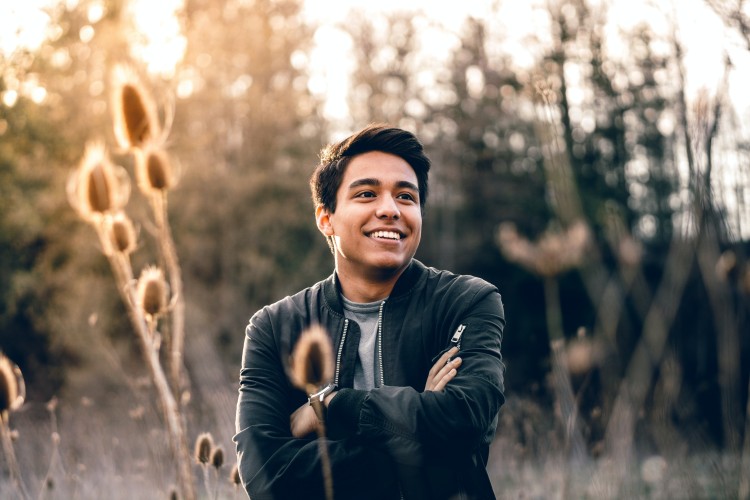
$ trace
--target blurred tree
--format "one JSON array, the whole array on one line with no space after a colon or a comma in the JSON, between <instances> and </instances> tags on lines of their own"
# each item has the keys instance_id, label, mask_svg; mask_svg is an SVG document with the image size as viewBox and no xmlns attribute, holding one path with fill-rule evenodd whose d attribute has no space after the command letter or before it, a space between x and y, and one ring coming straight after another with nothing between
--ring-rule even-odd
<instances>
[{"instance_id":1,"label":"blurred tree","mask_svg":"<svg viewBox=\"0 0 750 500\"><path fill-rule=\"evenodd\" d=\"M108 47L118 38L111 28L116 18L116 10L92 24L87 15L88 1L73 7L59 5L49 8L52 21L49 39L35 52L15 52L2 61L3 90L13 91L18 97L14 103L0 105L3 184L0 236L8 245L3 244L2 311L2 349L18 355L17 361L26 374L31 398L48 398L62 388L64 381L83 380L93 367L98 367L105 375L97 377L98 385L123 375L104 370L110 357L110 336L105 334L102 341L95 340L100 330L117 332L120 321L107 313L117 307L115 290L101 273L93 236L76 221L65 197L65 185L69 170L81 157L84 143L91 130L101 130L107 120L104 87ZM101 295L91 296L83 292L95 287L103 289Z\"/></svg>"},{"instance_id":2,"label":"blurred tree","mask_svg":"<svg viewBox=\"0 0 750 500\"><path fill-rule=\"evenodd\" d=\"M55 130L45 121L43 112L25 97L21 97L12 106L0 105L0 218L0 349L16 362L26 376L30 397L39 396L38 387L49 386L52 390L40 395L47 398L61 385L63 376L61 367L72 354L59 346L55 348L43 315L46 311L45 298L54 295L54 286L46 280L42 270L55 229L55 210L65 195L50 198L53 177L57 178L50 149L61 149L62 144ZM0 93L7 89L0 79Z\"/></svg>"},{"instance_id":3,"label":"blurred tree","mask_svg":"<svg viewBox=\"0 0 750 500\"><path fill-rule=\"evenodd\" d=\"M733 28L742 38L747 48L750 49L750 15L747 4L744 0L737 0L733 1L725 0L705 0L707 5L719 16L726 26Z\"/></svg>"},{"instance_id":4,"label":"blurred tree","mask_svg":"<svg viewBox=\"0 0 750 500\"><path fill-rule=\"evenodd\" d=\"M540 232L545 228L550 216L545 194L545 180L541 163L543 152L535 134L535 116L531 97L527 91L528 75L514 69L510 57L499 55L489 56L488 45L499 41L489 38L485 20L467 19L458 45L452 54L444 78L440 79L443 100L431 103L425 126L428 138L432 133L430 149L437 158L433 185L435 197L426 222L438 237L438 244L425 249L438 265L446 266L456 271L481 276L498 285L503 293L513 331L520 333L506 337L506 352L512 353L513 369L508 372L509 384L537 387L544 377L546 362L546 339L542 315L532 311L536 305L541 306L542 292L538 282L524 271L509 265L498 254L495 239L497 227L504 222L515 222L523 232Z\"/></svg>"},{"instance_id":5,"label":"blurred tree","mask_svg":"<svg viewBox=\"0 0 750 500\"><path fill-rule=\"evenodd\" d=\"M177 100L171 146L182 167L182 179L172 199L170 214L185 276L188 327L187 356L197 389L209 400L221 392L221 401L213 401L214 410L222 415L221 432L231 436L233 408L237 397L232 385L241 356L244 328L254 311L310 284L332 272L332 261L324 240L316 229L308 182L326 133L317 102L306 87L312 32L300 15L301 2L294 0L214 1L191 0L186 3L184 21L188 50L175 78Z\"/></svg>"},{"instance_id":6,"label":"blurred tree","mask_svg":"<svg viewBox=\"0 0 750 500\"><path fill-rule=\"evenodd\" d=\"M647 241L663 245L671 239L673 210L668 203L678 189L678 176L673 157L673 126L669 127L674 103L670 98L675 92L666 85L669 74L669 54L658 54L653 49L659 42L646 26L640 26L625 39L630 48L628 60L616 61L606 56L603 31L605 27L606 11L600 6L593 8L584 0L558 1L549 11L553 21L554 46L545 60L542 72L554 75L552 83L559 97L558 106L566 157L574 176L583 204L583 215L591 220L598 235L602 238L608 213L617 212L628 228Z\"/></svg>"},{"instance_id":7,"label":"blurred tree","mask_svg":"<svg viewBox=\"0 0 750 500\"><path fill-rule=\"evenodd\" d=\"M408 119L420 114L421 104L418 99L416 76L420 71L418 29L426 21L419 13L403 11L376 16L368 15L361 12L352 12L342 26L351 38L353 43L354 67L348 101L349 112L354 130L369 123L376 122L417 126L414 122Z\"/></svg>"}]
</instances>

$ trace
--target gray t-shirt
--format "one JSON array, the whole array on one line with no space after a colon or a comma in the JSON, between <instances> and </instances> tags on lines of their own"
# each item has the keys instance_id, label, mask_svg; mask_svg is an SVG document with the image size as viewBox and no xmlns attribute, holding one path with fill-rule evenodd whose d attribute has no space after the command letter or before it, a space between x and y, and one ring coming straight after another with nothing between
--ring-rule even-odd
<instances>
[{"instance_id":1,"label":"gray t-shirt","mask_svg":"<svg viewBox=\"0 0 750 500\"><path fill-rule=\"evenodd\" d=\"M344 316L351 321L355 321L359 326L361 334L358 350L358 357L355 367L353 387L360 390L369 390L377 386L378 366L376 362L376 353L379 309L383 301L379 301L368 303L355 303L343 297Z\"/></svg>"}]
</instances>

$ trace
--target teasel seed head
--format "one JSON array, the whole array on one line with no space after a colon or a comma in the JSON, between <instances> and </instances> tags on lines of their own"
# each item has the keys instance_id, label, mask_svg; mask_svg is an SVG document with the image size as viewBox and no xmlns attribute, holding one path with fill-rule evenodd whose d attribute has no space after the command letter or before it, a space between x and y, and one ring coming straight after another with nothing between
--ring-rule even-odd
<instances>
[{"instance_id":1,"label":"teasel seed head","mask_svg":"<svg viewBox=\"0 0 750 500\"><path fill-rule=\"evenodd\" d=\"M126 149L135 149L142 148L147 141L159 138L160 134L155 102L146 90L134 70L125 66L118 66L113 75L113 84L114 90L113 97L114 129L116 137L120 146Z\"/></svg>"},{"instance_id":2,"label":"teasel seed head","mask_svg":"<svg viewBox=\"0 0 750 500\"><path fill-rule=\"evenodd\" d=\"M6 416L8 412L17 410L22 406L26 395L24 379L18 366L14 363L0 351L0 415Z\"/></svg>"},{"instance_id":3,"label":"teasel seed head","mask_svg":"<svg viewBox=\"0 0 750 500\"><path fill-rule=\"evenodd\" d=\"M166 282L162 270L156 267L150 266L142 271L138 280L137 291L137 305L142 310L145 315L149 316L153 319L164 313L168 307L168 286Z\"/></svg>"},{"instance_id":4,"label":"teasel seed head","mask_svg":"<svg viewBox=\"0 0 750 500\"><path fill-rule=\"evenodd\" d=\"M119 211L126 204L129 197L130 189L129 177L123 168L112 164L108 156L104 145L100 143L88 143L84 156L79 166L69 179L67 187L68 197L71 204L81 217L90 222L99 221L105 215Z\"/></svg>"},{"instance_id":5,"label":"teasel seed head","mask_svg":"<svg viewBox=\"0 0 750 500\"><path fill-rule=\"evenodd\" d=\"M290 377L293 384L307 393L313 392L333 379L334 371L333 351L329 337L323 328L317 324L303 331L292 352Z\"/></svg>"},{"instance_id":6,"label":"teasel seed head","mask_svg":"<svg viewBox=\"0 0 750 500\"><path fill-rule=\"evenodd\" d=\"M195 441L194 457L197 463L206 465L211 459L211 451L213 447L213 440L211 434L206 432L199 435Z\"/></svg>"},{"instance_id":7,"label":"teasel seed head","mask_svg":"<svg viewBox=\"0 0 750 500\"><path fill-rule=\"evenodd\" d=\"M715 271L718 278L722 281L727 281L731 276L737 272L738 265L736 254L731 250L727 250L720 255L715 266Z\"/></svg>"},{"instance_id":8,"label":"teasel seed head","mask_svg":"<svg viewBox=\"0 0 750 500\"><path fill-rule=\"evenodd\" d=\"M235 486L239 486L241 483L241 479L239 473L239 469L237 463L235 463L231 469L229 477L230 483L234 484Z\"/></svg>"},{"instance_id":9,"label":"teasel seed head","mask_svg":"<svg viewBox=\"0 0 750 500\"><path fill-rule=\"evenodd\" d=\"M224 462L224 456L223 447L217 446L212 450L210 459L211 465L217 469L221 468Z\"/></svg>"},{"instance_id":10,"label":"teasel seed head","mask_svg":"<svg viewBox=\"0 0 750 500\"><path fill-rule=\"evenodd\" d=\"M175 176L171 161L169 156L165 150L152 144L147 144L143 150L140 150L136 156L136 176L139 187L146 195L165 192L175 185Z\"/></svg>"},{"instance_id":11,"label":"teasel seed head","mask_svg":"<svg viewBox=\"0 0 750 500\"><path fill-rule=\"evenodd\" d=\"M564 230L548 230L534 244L519 234L512 223L502 223L497 234L497 241L503 254L509 261L514 262L542 277L554 277L567 270L581 265L591 239L588 226L581 221L576 221Z\"/></svg>"},{"instance_id":12,"label":"teasel seed head","mask_svg":"<svg viewBox=\"0 0 750 500\"><path fill-rule=\"evenodd\" d=\"M132 221L124 212L119 212L112 217L107 219L105 224L106 248L108 254L117 253L128 255L135 250L137 241L136 232Z\"/></svg>"}]
</instances>

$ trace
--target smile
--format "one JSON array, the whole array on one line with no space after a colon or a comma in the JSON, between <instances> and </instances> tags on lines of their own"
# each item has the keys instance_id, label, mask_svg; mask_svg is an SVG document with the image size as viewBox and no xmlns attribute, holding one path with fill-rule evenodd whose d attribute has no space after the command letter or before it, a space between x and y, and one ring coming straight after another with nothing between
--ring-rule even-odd
<instances>
[{"instance_id":1,"label":"smile","mask_svg":"<svg viewBox=\"0 0 750 500\"><path fill-rule=\"evenodd\" d=\"M400 233L393 231L374 231L367 236L380 239L400 240L404 237Z\"/></svg>"}]
</instances>

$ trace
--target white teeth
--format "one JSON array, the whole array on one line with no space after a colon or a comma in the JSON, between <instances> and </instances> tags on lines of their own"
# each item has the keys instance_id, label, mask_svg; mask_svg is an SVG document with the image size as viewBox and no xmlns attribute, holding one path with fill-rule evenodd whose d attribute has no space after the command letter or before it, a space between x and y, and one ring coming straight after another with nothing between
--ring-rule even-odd
<instances>
[{"instance_id":1,"label":"white teeth","mask_svg":"<svg viewBox=\"0 0 750 500\"><path fill-rule=\"evenodd\" d=\"M371 232L371 237L380 238L385 238L389 239L400 240L401 239L400 235L396 232L390 231L376 231L372 233Z\"/></svg>"}]
</instances>

